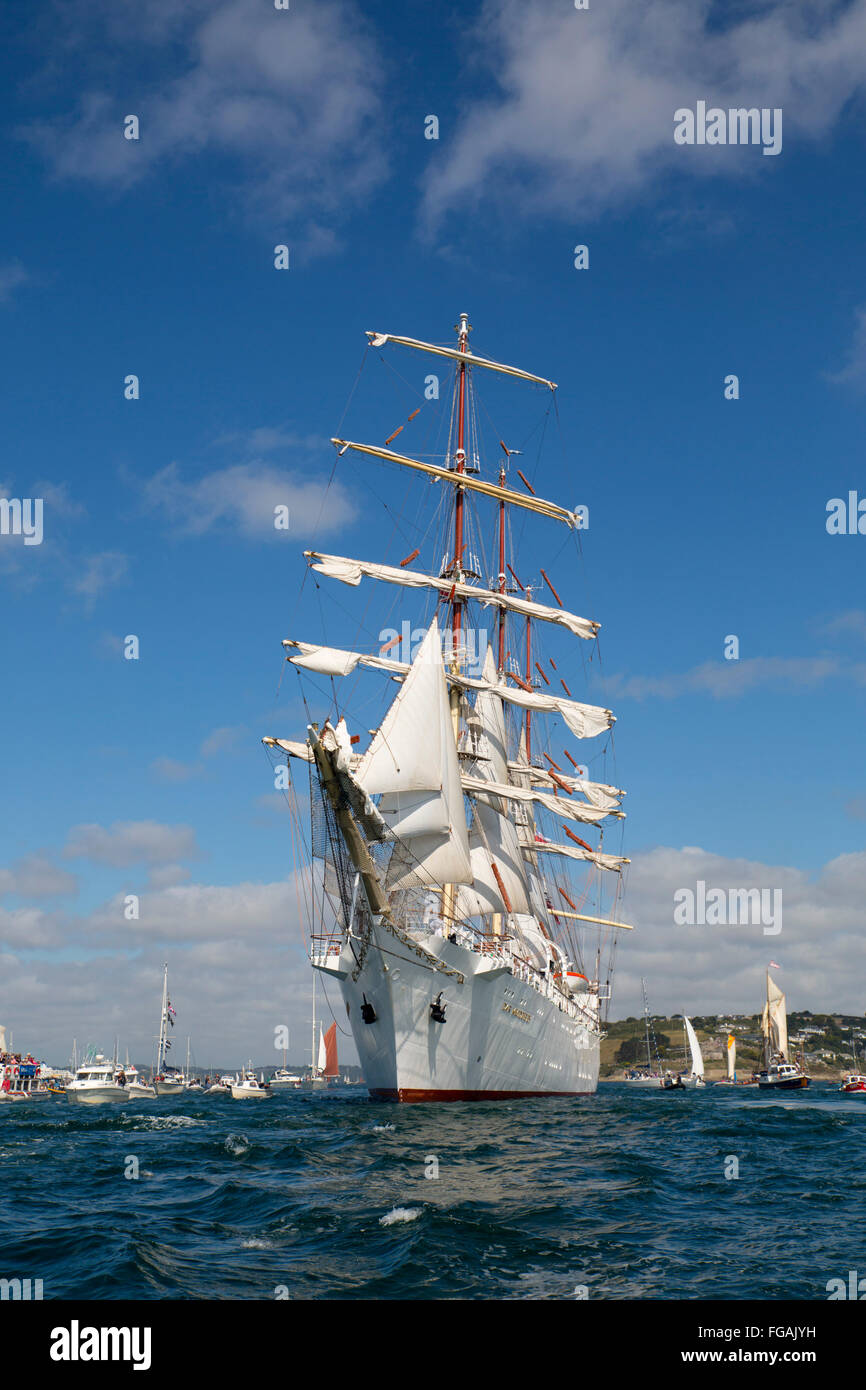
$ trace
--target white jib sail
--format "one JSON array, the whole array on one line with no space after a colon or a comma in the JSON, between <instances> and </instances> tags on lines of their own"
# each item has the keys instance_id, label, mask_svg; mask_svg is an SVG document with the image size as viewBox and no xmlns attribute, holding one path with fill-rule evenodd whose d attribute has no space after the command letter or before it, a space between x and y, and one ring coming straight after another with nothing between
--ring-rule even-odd
<instances>
[{"instance_id":1,"label":"white jib sail","mask_svg":"<svg viewBox=\"0 0 866 1390\"><path fill-rule=\"evenodd\" d=\"M736 1065L736 1039L734 1035L730 1034L727 1040L727 1076L729 1080L733 1080L735 1075Z\"/></svg>"},{"instance_id":2,"label":"white jib sail","mask_svg":"<svg viewBox=\"0 0 866 1390\"><path fill-rule=\"evenodd\" d=\"M369 795L382 794L378 810L398 840L389 866L387 884L389 891L413 886L471 882L472 870L459 767L444 672L438 623L434 618L406 679L353 775Z\"/></svg>"},{"instance_id":3,"label":"white jib sail","mask_svg":"<svg viewBox=\"0 0 866 1390\"><path fill-rule=\"evenodd\" d=\"M684 1016L684 1023L691 1053L692 1069L692 1076L704 1077L704 1062L699 1042L695 1031L689 1018Z\"/></svg>"},{"instance_id":4,"label":"white jib sail","mask_svg":"<svg viewBox=\"0 0 866 1390\"><path fill-rule=\"evenodd\" d=\"M320 1024L319 1044L318 1051L318 1070L323 1073L325 1071L327 1064L326 1048L323 1029Z\"/></svg>"}]
</instances>

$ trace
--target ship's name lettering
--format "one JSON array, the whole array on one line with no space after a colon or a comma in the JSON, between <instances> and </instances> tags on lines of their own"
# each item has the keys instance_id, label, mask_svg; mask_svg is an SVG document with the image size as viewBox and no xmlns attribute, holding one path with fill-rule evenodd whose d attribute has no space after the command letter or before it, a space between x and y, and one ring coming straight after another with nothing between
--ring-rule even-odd
<instances>
[{"instance_id":1,"label":"ship's name lettering","mask_svg":"<svg viewBox=\"0 0 866 1390\"><path fill-rule=\"evenodd\" d=\"M503 1011L506 1011L515 1016L528 1023L531 1022L531 1018L530 1014L505 1002L503 1005Z\"/></svg>"}]
</instances>

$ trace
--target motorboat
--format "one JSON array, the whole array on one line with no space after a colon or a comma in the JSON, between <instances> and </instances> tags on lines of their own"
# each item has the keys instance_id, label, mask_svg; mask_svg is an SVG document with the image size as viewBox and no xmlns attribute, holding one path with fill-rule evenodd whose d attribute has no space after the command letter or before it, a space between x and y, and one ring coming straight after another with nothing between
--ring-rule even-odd
<instances>
[{"instance_id":1,"label":"motorboat","mask_svg":"<svg viewBox=\"0 0 866 1390\"><path fill-rule=\"evenodd\" d=\"M94 1104L123 1102L129 1099L128 1087L118 1080L118 1069L115 1063L106 1059L103 1054L97 1054L91 1061L85 1061L77 1070L73 1080L66 1086L66 1098L77 1103Z\"/></svg>"},{"instance_id":2,"label":"motorboat","mask_svg":"<svg viewBox=\"0 0 866 1390\"><path fill-rule=\"evenodd\" d=\"M123 1074L125 1078L127 1092L130 1099L155 1099L157 1094L155 1087L151 1084L146 1083L142 1078L137 1068L133 1065L126 1065L123 1069Z\"/></svg>"},{"instance_id":3,"label":"motorboat","mask_svg":"<svg viewBox=\"0 0 866 1390\"><path fill-rule=\"evenodd\" d=\"M243 1072L240 1080L232 1083L231 1094L234 1099L267 1098L271 1095L269 1088L262 1084L250 1068Z\"/></svg>"}]
</instances>

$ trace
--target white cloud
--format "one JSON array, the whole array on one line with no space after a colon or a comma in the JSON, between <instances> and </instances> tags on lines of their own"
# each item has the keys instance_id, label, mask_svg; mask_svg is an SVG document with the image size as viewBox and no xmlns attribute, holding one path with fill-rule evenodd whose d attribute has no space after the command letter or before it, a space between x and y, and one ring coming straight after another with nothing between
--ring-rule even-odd
<instances>
[{"instance_id":1,"label":"white cloud","mask_svg":"<svg viewBox=\"0 0 866 1390\"><path fill-rule=\"evenodd\" d=\"M320 535L346 524L354 515L354 508L344 489L337 482L330 487L325 505L326 490L323 478L310 478L259 462L250 462L215 471L192 482L184 482L176 464L168 465L144 484L145 503L152 509L158 511L182 534L202 535L217 527L232 529L245 538L259 540L280 539L296 530L303 532L315 526ZM275 529L275 509L278 505L289 508L289 531Z\"/></svg>"},{"instance_id":2,"label":"white cloud","mask_svg":"<svg viewBox=\"0 0 866 1390\"><path fill-rule=\"evenodd\" d=\"M14 895L30 898L66 895L77 892L78 882L76 877L52 862L48 856L41 852L36 852L14 862L10 868L0 870L0 895Z\"/></svg>"},{"instance_id":3,"label":"white cloud","mask_svg":"<svg viewBox=\"0 0 866 1390\"><path fill-rule=\"evenodd\" d=\"M41 151L55 176L124 190L158 169L211 155L220 162L220 177L235 204L256 215L304 227L309 249L326 249L331 234L319 219L334 220L347 205L364 198L385 174L381 145L385 123L382 99L383 60L356 5L346 0L297 1L287 12L256 0L215 0L209 4L169 5L150 0L146 6L95 5L86 26L91 38L74 49L78 107L60 119L34 122L21 133ZM125 140L122 121L128 112L140 116L140 140ZM49 39L49 61L61 62L65 38ZM142 40L150 46L146 61L135 66ZM157 69L159 81L144 75Z\"/></svg>"},{"instance_id":4,"label":"white cloud","mask_svg":"<svg viewBox=\"0 0 866 1390\"><path fill-rule=\"evenodd\" d=\"M261 426L245 431L231 431L213 440L214 446L230 446L243 455L257 457L262 454L283 450L303 450L310 452L321 448L322 441L320 437L314 435L302 436L282 427Z\"/></svg>"},{"instance_id":5,"label":"white cloud","mask_svg":"<svg viewBox=\"0 0 866 1390\"><path fill-rule=\"evenodd\" d=\"M289 881L266 884L242 883L227 886L177 882L157 887L140 895L140 918L136 921L125 921L124 916L124 895L119 893L87 920L86 931L110 935L121 929L126 940L139 942L156 940L169 941L178 945L200 942L216 943L241 939L266 945L282 938L291 916L293 889Z\"/></svg>"},{"instance_id":6,"label":"white cloud","mask_svg":"<svg viewBox=\"0 0 866 1390\"><path fill-rule=\"evenodd\" d=\"M30 282L31 277L27 270L17 261L13 261L0 265L0 303L5 303L19 287Z\"/></svg>"},{"instance_id":7,"label":"white cloud","mask_svg":"<svg viewBox=\"0 0 866 1390\"><path fill-rule=\"evenodd\" d=\"M850 610L829 620L825 626L825 631L830 634L843 633L852 633L857 636L866 637L866 611L860 610Z\"/></svg>"},{"instance_id":8,"label":"white cloud","mask_svg":"<svg viewBox=\"0 0 866 1390\"><path fill-rule=\"evenodd\" d=\"M849 966L862 952L862 904L866 890L866 852L846 854L829 861L815 876L787 865L769 865L740 858L727 858L696 847L661 847L632 857L623 918L637 927L620 943L613 1017L640 1011L640 976L646 977L653 1012L758 1012L765 970L770 958L781 963L780 977L791 1007L862 1013L863 1005L859 976ZM709 888L736 889L763 888L781 890L781 932L765 935L761 925L675 925L674 894L678 889L695 889L699 879Z\"/></svg>"},{"instance_id":9,"label":"white cloud","mask_svg":"<svg viewBox=\"0 0 866 1390\"><path fill-rule=\"evenodd\" d=\"M844 675L861 682L857 667L846 666L834 656L798 658L766 658L760 657L718 662L707 662L684 672L661 676L628 676L613 674L606 678L606 691L611 697L640 699L650 697L672 699L691 693L705 693L717 698L735 698L750 690L769 685L781 685L786 689L810 689L839 675Z\"/></svg>"},{"instance_id":10,"label":"white cloud","mask_svg":"<svg viewBox=\"0 0 866 1390\"><path fill-rule=\"evenodd\" d=\"M200 764L186 763L166 757L159 757L150 764L150 770L156 778L160 781L172 784L179 784L197 777L203 770Z\"/></svg>"},{"instance_id":11,"label":"white cloud","mask_svg":"<svg viewBox=\"0 0 866 1390\"><path fill-rule=\"evenodd\" d=\"M825 373L826 378L834 383L851 385L858 387L866 386L866 306L861 306L855 310L855 320L852 340L847 353L847 361L839 371Z\"/></svg>"},{"instance_id":12,"label":"white cloud","mask_svg":"<svg viewBox=\"0 0 866 1390\"><path fill-rule=\"evenodd\" d=\"M64 943L63 919L61 914L53 914L31 907L8 909L0 908L0 939L6 949L32 950L56 948ZM4 1007L8 1010L12 996L4 973L5 998Z\"/></svg>"},{"instance_id":13,"label":"white cloud","mask_svg":"<svg viewBox=\"0 0 866 1390\"><path fill-rule=\"evenodd\" d=\"M201 756L205 758L211 758L234 747L246 731L243 726L224 726L215 729L206 737L201 746Z\"/></svg>"},{"instance_id":14,"label":"white cloud","mask_svg":"<svg viewBox=\"0 0 866 1390\"><path fill-rule=\"evenodd\" d=\"M185 871L176 858L151 869L151 886L140 894L140 919L127 922L121 893L87 916L26 911L0 913L0 935L7 947L0 965L7 1002L2 1022L15 1028L17 1041L62 1062L74 1035L110 1048L116 1032L138 1061L150 1059L164 960L169 962L171 997L178 1011L178 1038L190 1033L199 1062L235 1066L249 1055L264 1062L272 1055L274 1026L286 1022L291 1030L290 1059L302 1061L309 1028L311 979L298 920L298 886L292 880L226 885L175 882ZM729 858L698 847L661 847L633 855L623 914L637 929L620 937L612 1016L640 1013L640 977L647 977L651 1009L660 1012L755 1012L759 1009L768 960L781 962L780 978L792 1008L862 1012L860 979L850 965L862 952L862 905L866 891L866 852L837 856L812 875L789 865ZM674 892L695 886L700 879L710 888L782 890L781 932L769 936L755 926L677 926L674 921ZM50 951L60 944L87 950L87 959L54 961ZM325 986L341 1029L347 1025L338 988ZM47 954L36 964L17 959L15 951L43 947ZM341 1056L354 1061L354 1046L340 1033ZM319 995L325 1019L330 1012Z\"/></svg>"},{"instance_id":15,"label":"white cloud","mask_svg":"<svg viewBox=\"0 0 866 1390\"><path fill-rule=\"evenodd\" d=\"M777 0L720 23L718 8L707 0L657 0L653 5L636 5L630 0L610 0L587 11L523 0L489 0L463 48L473 54L475 95L466 100L453 133L446 122L426 179L423 213L428 232L437 229L448 212L480 205L507 208L509 218L526 220L551 211L574 223L651 192L658 198L661 178L675 172L684 177L767 177L779 160L763 158L757 148L676 146L673 139L674 112L704 98L710 106L783 108L784 149L794 140L822 138L866 84L866 0L817 8L810 0Z\"/></svg>"},{"instance_id":16,"label":"white cloud","mask_svg":"<svg viewBox=\"0 0 866 1390\"><path fill-rule=\"evenodd\" d=\"M199 852L194 831L190 826L181 825L171 826L152 821L116 822L107 828L95 823L78 825L71 829L63 853L65 858L83 858L92 862L118 867L128 867L137 863L156 864L198 857Z\"/></svg>"},{"instance_id":17,"label":"white cloud","mask_svg":"<svg viewBox=\"0 0 866 1390\"><path fill-rule=\"evenodd\" d=\"M181 865L174 864L155 866L150 869L148 876L148 885L150 889L160 890L178 885L188 881L191 876L190 870Z\"/></svg>"},{"instance_id":18,"label":"white cloud","mask_svg":"<svg viewBox=\"0 0 866 1390\"><path fill-rule=\"evenodd\" d=\"M120 552L104 552L78 557L69 562L74 572L69 584L74 592L90 602L96 599L105 589L114 587L125 575L127 568L127 557Z\"/></svg>"}]
</instances>

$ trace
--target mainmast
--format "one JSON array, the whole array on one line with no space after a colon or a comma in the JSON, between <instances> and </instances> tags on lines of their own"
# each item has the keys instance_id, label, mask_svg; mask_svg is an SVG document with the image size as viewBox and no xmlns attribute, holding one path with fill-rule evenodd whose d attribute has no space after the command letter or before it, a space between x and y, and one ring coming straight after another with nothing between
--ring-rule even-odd
<instances>
[{"instance_id":1,"label":"mainmast","mask_svg":"<svg viewBox=\"0 0 866 1390\"><path fill-rule=\"evenodd\" d=\"M642 989L644 998L645 1014L645 1024L647 1057L647 1066L649 1071L652 1071L652 1066L650 1048L650 1037L648 1003L645 980L642 980Z\"/></svg>"},{"instance_id":2,"label":"mainmast","mask_svg":"<svg viewBox=\"0 0 866 1390\"><path fill-rule=\"evenodd\" d=\"M498 577L500 593L504 594L506 589L505 562L505 499L500 497L498 510L499 514L499 573ZM505 619L506 611L504 606L499 609L498 632L498 655L497 666L500 677L504 677L505 663ZM499 486L504 490L506 479L506 468L500 467Z\"/></svg>"},{"instance_id":3,"label":"mainmast","mask_svg":"<svg viewBox=\"0 0 866 1390\"><path fill-rule=\"evenodd\" d=\"M525 679L528 691L532 691L531 624L531 619L527 614L526 623L526 660ZM526 758L527 766L531 766L531 711L527 709L525 717L525 730ZM532 596L532 590L529 586L526 590L527 598L531 600Z\"/></svg>"},{"instance_id":4,"label":"mainmast","mask_svg":"<svg viewBox=\"0 0 866 1390\"><path fill-rule=\"evenodd\" d=\"M456 471L460 474L466 473L465 432L466 376L466 360L460 359L457 370L457 401L458 413L457 426ZM453 576L459 583L462 579L462 565L464 542L464 488L458 484L456 491ZM459 668L459 645L462 616L462 601L455 597L452 609L452 669L456 672ZM457 327L459 351L465 355L468 351L468 335L471 330L466 313L461 313Z\"/></svg>"},{"instance_id":5,"label":"mainmast","mask_svg":"<svg viewBox=\"0 0 866 1390\"><path fill-rule=\"evenodd\" d=\"M157 1059L157 1073L161 1074L164 1070L165 1058L165 1032L167 1020L167 962L164 967L164 981L162 997L160 1026Z\"/></svg>"},{"instance_id":6,"label":"mainmast","mask_svg":"<svg viewBox=\"0 0 866 1390\"><path fill-rule=\"evenodd\" d=\"M465 448L467 367L465 356L461 356L457 369L457 434L455 458L457 474L463 475L466 471L466 452ZM454 554L450 575L457 584L463 581L464 519L464 487L458 484L456 488L454 530ZM455 594L452 605L452 649L450 667L453 676L460 673L460 646L463 600ZM448 693L455 744L459 742L460 689L454 684ZM471 328L466 312L460 314L456 328L458 335L458 352L468 355L468 336ZM443 919L454 919L456 895L455 884L445 884L442 899Z\"/></svg>"}]
</instances>

